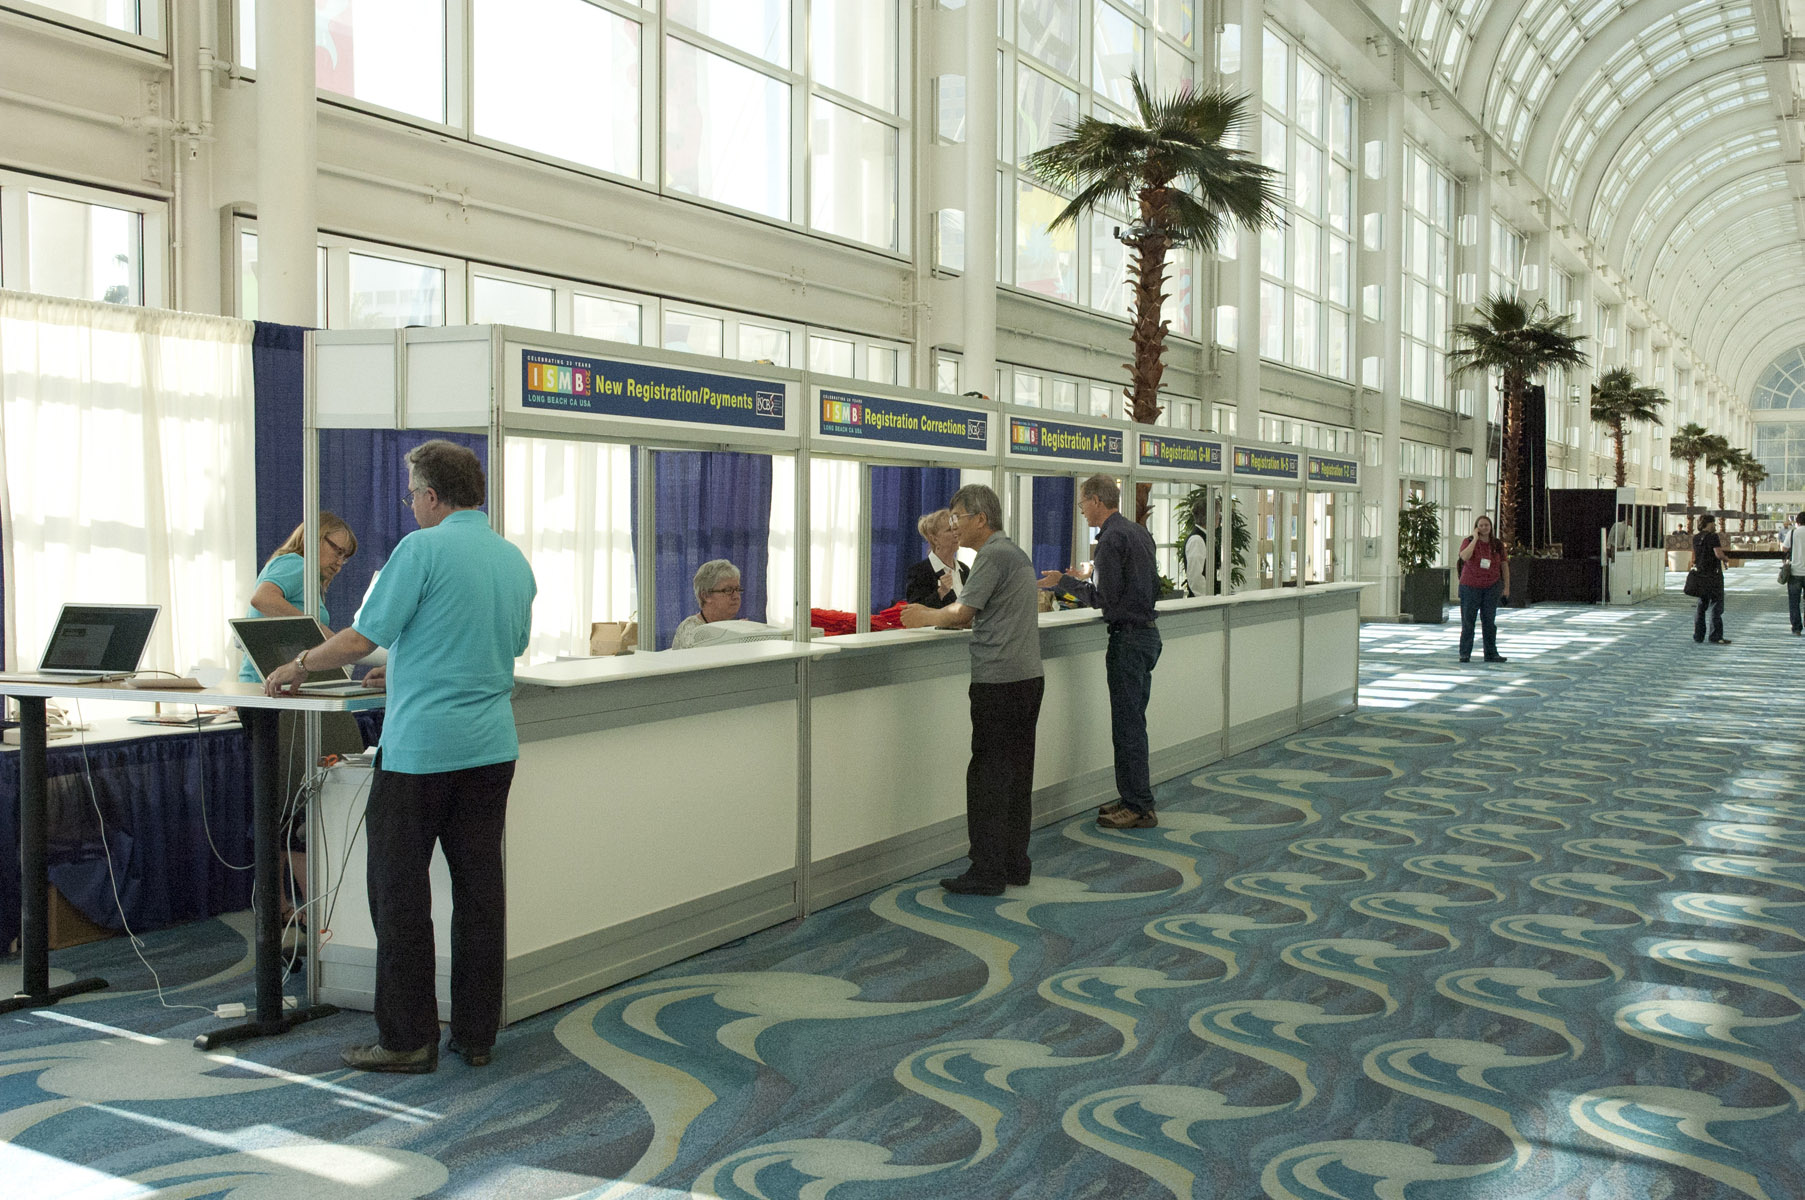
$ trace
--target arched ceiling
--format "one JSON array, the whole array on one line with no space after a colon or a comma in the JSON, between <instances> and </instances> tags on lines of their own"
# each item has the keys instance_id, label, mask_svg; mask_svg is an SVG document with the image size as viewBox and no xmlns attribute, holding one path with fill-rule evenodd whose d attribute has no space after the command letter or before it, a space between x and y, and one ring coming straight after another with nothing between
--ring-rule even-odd
<instances>
[{"instance_id":1,"label":"arched ceiling","mask_svg":"<svg viewBox=\"0 0 1805 1200\"><path fill-rule=\"evenodd\" d=\"M1399 0L1398 32L1492 138L1579 232L1600 265L1610 266L1737 396L1747 399L1774 358L1798 341L1805 315L1805 0Z\"/></svg>"}]
</instances>

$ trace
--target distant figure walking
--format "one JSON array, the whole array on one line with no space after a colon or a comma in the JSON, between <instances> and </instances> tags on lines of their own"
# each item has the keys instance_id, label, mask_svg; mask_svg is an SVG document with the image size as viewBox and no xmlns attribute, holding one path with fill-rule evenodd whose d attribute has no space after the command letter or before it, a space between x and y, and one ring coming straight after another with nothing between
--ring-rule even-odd
<instances>
[{"instance_id":1,"label":"distant figure walking","mask_svg":"<svg viewBox=\"0 0 1805 1200\"><path fill-rule=\"evenodd\" d=\"M1701 587L1696 612L1693 640L1697 643L1708 641L1713 644L1727 645L1731 642L1723 636L1723 619L1725 592L1723 565L1725 557L1714 516L1706 515L1700 518L1700 531L1693 537L1693 568L1697 573ZM1707 640L1707 615L1709 615L1709 636Z\"/></svg>"},{"instance_id":2,"label":"distant figure walking","mask_svg":"<svg viewBox=\"0 0 1805 1200\"><path fill-rule=\"evenodd\" d=\"M1787 550L1790 573L1787 585L1789 614L1792 633L1797 637L1805 633L1805 626L1801 619L1801 595L1805 588L1805 536L1801 536L1801 529L1805 529L1805 511L1801 511L1796 517L1794 525L1783 530L1781 540L1783 548Z\"/></svg>"}]
</instances>

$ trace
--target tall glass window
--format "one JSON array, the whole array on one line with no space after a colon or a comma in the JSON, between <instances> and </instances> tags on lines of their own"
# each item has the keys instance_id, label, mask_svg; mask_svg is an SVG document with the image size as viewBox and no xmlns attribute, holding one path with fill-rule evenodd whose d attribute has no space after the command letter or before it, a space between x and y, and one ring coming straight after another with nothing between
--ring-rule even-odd
<instances>
[{"instance_id":1,"label":"tall glass window","mask_svg":"<svg viewBox=\"0 0 1805 1200\"><path fill-rule=\"evenodd\" d=\"M386 0L378 4L353 4L345 0L314 0L316 85L319 89L437 123L446 123L447 26L445 0ZM239 0L239 59L246 67L256 68L256 0Z\"/></svg>"},{"instance_id":2,"label":"tall glass window","mask_svg":"<svg viewBox=\"0 0 1805 1200\"><path fill-rule=\"evenodd\" d=\"M1062 139L1069 126L1085 114L1124 122L1132 119L1131 73L1138 73L1156 94L1169 94L1202 74L1197 33L1198 9L1194 0L1020 0L1003 6L1004 42L1000 62L1002 102L998 134L1002 185L999 191L1000 277L1005 283L1117 316L1127 316L1131 299L1126 280L1130 256L1116 232L1135 223L1127 208L1103 207L1073 226L1050 232L1046 226L1071 198L1022 172L1021 163L1033 152ZM1168 258L1163 314L1175 336L1199 337L1196 289L1202 258L1196 251L1174 250ZM958 267L949 257L954 244L943 224L939 265Z\"/></svg>"},{"instance_id":3,"label":"tall glass window","mask_svg":"<svg viewBox=\"0 0 1805 1200\"><path fill-rule=\"evenodd\" d=\"M1262 160L1283 175L1287 227L1262 233L1261 356L1340 379L1352 378L1352 227L1354 160L1354 105L1352 95L1286 34L1269 26L1264 30Z\"/></svg>"},{"instance_id":4,"label":"tall glass window","mask_svg":"<svg viewBox=\"0 0 1805 1200\"><path fill-rule=\"evenodd\" d=\"M641 175L642 84L642 24L582 0L474 0L472 51L472 130L474 134L580 164L636 178ZM582 70L545 69L546 44L557 45L560 61L585 64Z\"/></svg>"},{"instance_id":5,"label":"tall glass window","mask_svg":"<svg viewBox=\"0 0 1805 1200\"><path fill-rule=\"evenodd\" d=\"M1404 189L1402 391L1404 398L1445 409L1450 403L1446 359L1451 346L1452 252L1454 201L1454 179L1415 145L1407 142L1404 148L1405 185Z\"/></svg>"}]
</instances>

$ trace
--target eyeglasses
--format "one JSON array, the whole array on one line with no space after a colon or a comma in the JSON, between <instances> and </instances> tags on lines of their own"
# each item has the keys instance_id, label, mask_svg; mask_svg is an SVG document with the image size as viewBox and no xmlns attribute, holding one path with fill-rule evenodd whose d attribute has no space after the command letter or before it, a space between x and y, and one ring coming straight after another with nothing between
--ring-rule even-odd
<instances>
[{"instance_id":1,"label":"eyeglasses","mask_svg":"<svg viewBox=\"0 0 1805 1200\"><path fill-rule=\"evenodd\" d=\"M956 530L960 524L962 518L969 520L973 514L967 513L963 514L956 512L949 512L948 521L948 528Z\"/></svg>"},{"instance_id":2,"label":"eyeglasses","mask_svg":"<svg viewBox=\"0 0 1805 1200\"><path fill-rule=\"evenodd\" d=\"M404 508L411 508L416 493L425 489L408 489L404 494L400 502Z\"/></svg>"},{"instance_id":3,"label":"eyeglasses","mask_svg":"<svg viewBox=\"0 0 1805 1200\"><path fill-rule=\"evenodd\" d=\"M737 585L730 586L713 589L710 594L729 595L742 595L745 590L743 586Z\"/></svg>"},{"instance_id":4,"label":"eyeglasses","mask_svg":"<svg viewBox=\"0 0 1805 1200\"><path fill-rule=\"evenodd\" d=\"M322 540L324 544L330 547L343 559L348 559L353 556L353 551L347 549L329 537L323 535Z\"/></svg>"}]
</instances>

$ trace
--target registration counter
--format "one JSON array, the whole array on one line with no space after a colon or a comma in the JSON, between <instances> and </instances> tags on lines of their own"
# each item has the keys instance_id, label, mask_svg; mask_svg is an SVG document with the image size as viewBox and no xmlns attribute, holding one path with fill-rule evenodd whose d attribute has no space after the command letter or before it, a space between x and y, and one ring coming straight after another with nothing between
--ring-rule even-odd
<instances>
[{"instance_id":1,"label":"registration counter","mask_svg":"<svg viewBox=\"0 0 1805 1200\"><path fill-rule=\"evenodd\" d=\"M763 928L959 858L965 852L964 771L970 740L968 632L918 630L854 635L804 644L777 642L549 664L520 672L514 702L522 743L507 823L508 943L504 1016L511 1022ZM1148 715L1153 778L1164 781L1353 709L1357 689L1358 583L1161 602L1163 648ZM1115 797L1103 659L1108 631L1092 609L1041 615L1046 695L1038 728L1035 789L1036 824L1060 819ZM329 869L339 890L319 966L321 999L344 1006L369 1008L375 961L363 884L363 841ZM354 828L367 785L367 771L341 771L320 806L328 828ZM434 858L441 1001L449 998L449 890L442 859Z\"/></svg>"}]
</instances>

